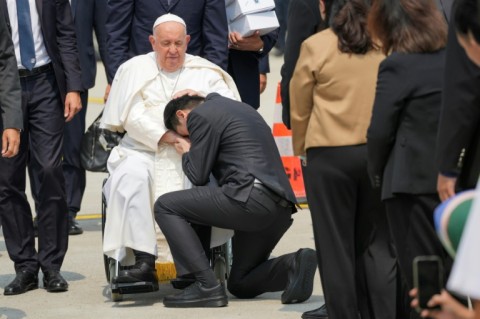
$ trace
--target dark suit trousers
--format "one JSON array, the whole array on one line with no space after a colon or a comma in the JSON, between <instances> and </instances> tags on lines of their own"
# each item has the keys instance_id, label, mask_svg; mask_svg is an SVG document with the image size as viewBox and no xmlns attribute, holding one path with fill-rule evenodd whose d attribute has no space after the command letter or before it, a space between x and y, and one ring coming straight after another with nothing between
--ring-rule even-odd
<instances>
[{"instance_id":1,"label":"dark suit trousers","mask_svg":"<svg viewBox=\"0 0 480 319\"><path fill-rule=\"evenodd\" d=\"M413 289L413 260L416 256L429 255L437 255L443 260L445 273L444 274L444 283L446 283L452 264L452 260L444 249L436 233L433 218L434 209L440 204L440 200L436 194L428 195L419 195L401 194L386 200L387 218L390 226L390 230L397 250L398 261L402 275L405 279L408 290ZM414 310L411 310L411 318L420 318ZM408 304L404 307L410 309Z\"/></svg>"},{"instance_id":2,"label":"dark suit trousers","mask_svg":"<svg viewBox=\"0 0 480 319\"><path fill-rule=\"evenodd\" d=\"M303 167L306 192L312 219L316 249L322 285L329 316L332 319L356 319L360 311L362 319L375 318L395 318L396 273L395 262L388 235L382 236L376 232L376 226L381 227L381 222L384 211L380 198L380 192L372 189L367 174L366 145L355 146L311 148L307 150L307 166Z\"/></svg>"},{"instance_id":3,"label":"dark suit trousers","mask_svg":"<svg viewBox=\"0 0 480 319\"><path fill-rule=\"evenodd\" d=\"M85 123L88 98L88 91L86 91L81 93L82 110L74 116L72 120L65 125L63 156L63 171L65 179L65 183L68 209L74 218L80 209L82 200L86 185L86 171L82 166L80 160L81 143L83 135L85 131Z\"/></svg>"},{"instance_id":4,"label":"dark suit trousers","mask_svg":"<svg viewBox=\"0 0 480 319\"><path fill-rule=\"evenodd\" d=\"M62 156L64 121L63 113L64 109L60 94L58 90L53 70L33 76L21 78L22 94L22 105L25 122L22 134L19 155L10 159L0 158L0 211L6 245L10 258L14 261L16 271L23 270L37 272L39 267L43 270L60 270L68 245L68 225L62 168ZM38 254L35 248L35 240L33 230L32 215L25 193L26 176L25 172L28 154L30 158L31 169L38 173L39 180L38 197L39 201L38 230Z\"/></svg>"},{"instance_id":5,"label":"dark suit trousers","mask_svg":"<svg viewBox=\"0 0 480 319\"><path fill-rule=\"evenodd\" d=\"M74 218L80 209L82 200L86 185L86 171L82 166L80 160L81 143L85 128L86 109L88 101L88 90L81 93L82 110L74 116L72 120L65 124L64 133L63 160L63 170L65 181L65 187L68 211L70 215ZM35 211L38 212L39 200L38 192L39 190L39 170L32 170L30 163L28 169L30 180L31 191L35 204Z\"/></svg>"},{"instance_id":6,"label":"dark suit trousers","mask_svg":"<svg viewBox=\"0 0 480 319\"><path fill-rule=\"evenodd\" d=\"M269 259L271 252L292 223L291 214L292 208L284 208L279 206L257 188L252 189L250 197L246 203L239 202L226 196L219 187L204 186L165 194L158 198L154 208L156 220L168 242L174 259L178 275L183 275L209 269L209 263L198 237L188 222L235 230L232 249L233 255L233 262L228 284L229 291L234 295L240 298L252 298L265 292L280 291L285 289L287 282L289 265L293 262L294 254L284 255L273 259Z\"/></svg>"}]
</instances>

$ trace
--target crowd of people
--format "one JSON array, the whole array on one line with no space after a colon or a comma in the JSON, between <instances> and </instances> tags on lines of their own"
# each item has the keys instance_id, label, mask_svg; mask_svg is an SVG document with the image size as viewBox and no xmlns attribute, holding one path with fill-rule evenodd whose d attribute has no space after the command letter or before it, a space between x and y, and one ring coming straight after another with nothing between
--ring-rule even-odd
<instances>
[{"instance_id":1,"label":"crowd of people","mask_svg":"<svg viewBox=\"0 0 480 319\"><path fill-rule=\"evenodd\" d=\"M163 298L164 307L219 307L228 305L227 289L236 298L253 298L265 292L282 291L282 304L302 303L312 296L315 270L319 269L325 305L302 314L302 319L480 318L480 258L476 248L480 210L480 191L473 206L455 262L447 253L437 235L433 219L434 208L461 190L475 188L480 171L480 6L477 0L275 0L281 28L261 36L258 31L247 37L229 30L224 0L181 1L71 0L7 0L0 2L0 101L2 141L0 164L0 220L9 256L14 263L15 279L4 288L4 295L18 295L39 287L38 272L43 272L43 287L49 292L64 292L70 287L60 272L68 247L68 236L84 232L75 219L81 207L86 173L80 162L80 145L84 130L89 88L94 86L97 65L93 45L94 33L108 79L101 128L124 133L121 143L112 150L107 163L109 175L103 189L107 205L103 253L123 265L113 281L123 284L149 282L159 289L155 261L159 258L174 264L179 281L185 282L181 292ZM274 47L276 55L284 55L281 88L284 124L291 130L294 153L301 158L316 250L305 248L274 258L269 255L291 225L298 206L269 127L257 111L269 69L268 54ZM441 259L446 290L429 301L430 308L418 310L418 287L414 287L413 259L433 255ZM217 279L208 259L212 228L231 229L234 256L226 286ZM25 192L27 168L37 215L34 220Z\"/></svg>"}]
</instances>

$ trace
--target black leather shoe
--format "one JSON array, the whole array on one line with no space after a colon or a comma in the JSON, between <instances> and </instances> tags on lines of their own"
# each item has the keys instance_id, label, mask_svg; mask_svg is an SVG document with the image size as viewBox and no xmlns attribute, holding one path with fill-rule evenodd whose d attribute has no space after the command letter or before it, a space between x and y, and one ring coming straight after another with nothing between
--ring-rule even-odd
<instances>
[{"instance_id":1,"label":"black leather shoe","mask_svg":"<svg viewBox=\"0 0 480 319\"><path fill-rule=\"evenodd\" d=\"M289 276L287 286L281 297L281 302L284 304L300 303L310 298L313 291L313 283L317 265L316 253L314 249L300 249L295 255L295 257L289 272Z\"/></svg>"},{"instance_id":2,"label":"black leather shoe","mask_svg":"<svg viewBox=\"0 0 480 319\"><path fill-rule=\"evenodd\" d=\"M149 263L143 262L139 262L132 266L127 269L124 269L119 272L118 276L113 279L114 283L128 283L145 282L149 282L158 283L158 279L156 271L154 265L150 265Z\"/></svg>"},{"instance_id":3,"label":"black leather shoe","mask_svg":"<svg viewBox=\"0 0 480 319\"><path fill-rule=\"evenodd\" d=\"M308 311L303 313L301 317L303 319L328 319L328 316L326 304L324 304L319 308L314 310Z\"/></svg>"},{"instance_id":4,"label":"black leather shoe","mask_svg":"<svg viewBox=\"0 0 480 319\"><path fill-rule=\"evenodd\" d=\"M79 226L75 219L71 218L70 220L69 218L69 235L78 235L83 233L83 229Z\"/></svg>"},{"instance_id":5,"label":"black leather shoe","mask_svg":"<svg viewBox=\"0 0 480 319\"><path fill-rule=\"evenodd\" d=\"M49 292L64 292L68 290L68 284L66 280L62 277L59 271L55 270L49 270L51 271L46 271L44 272L43 283L45 289Z\"/></svg>"},{"instance_id":6,"label":"black leather shoe","mask_svg":"<svg viewBox=\"0 0 480 319\"><path fill-rule=\"evenodd\" d=\"M200 282L197 281L184 289L180 294L165 296L163 300L164 307L176 307L180 308L199 307L222 307L228 305L228 298L225 291L225 287L221 284L211 288L203 287Z\"/></svg>"},{"instance_id":7,"label":"black leather shoe","mask_svg":"<svg viewBox=\"0 0 480 319\"><path fill-rule=\"evenodd\" d=\"M5 287L4 291L4 295L16 295L24 293L30 290L37 289L38 287L38 278L37 274L27 271L19 271L16 275L15 279L9 284Z\"/></svg>"}]
</instances>

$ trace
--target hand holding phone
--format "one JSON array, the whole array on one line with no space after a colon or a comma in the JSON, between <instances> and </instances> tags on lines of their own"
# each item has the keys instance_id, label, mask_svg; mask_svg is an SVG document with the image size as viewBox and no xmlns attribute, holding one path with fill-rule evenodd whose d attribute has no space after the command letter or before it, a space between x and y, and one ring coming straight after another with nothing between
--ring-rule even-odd
<instances>
[{"instance_id":1,"label":"hand holding phone","mask_svg":"<svg viewBox=\"0 0 480 319\"><path fill-rule=\"evenodd\" d=\"M421 311L423 309L438 309L438 306L431 308L427 304L434 294L440 294L443 287L443 266L440 257L436 256L417 256L413 262L414 285L418 292L418 302L417 311Z\"/></svg>"}]
</instances>

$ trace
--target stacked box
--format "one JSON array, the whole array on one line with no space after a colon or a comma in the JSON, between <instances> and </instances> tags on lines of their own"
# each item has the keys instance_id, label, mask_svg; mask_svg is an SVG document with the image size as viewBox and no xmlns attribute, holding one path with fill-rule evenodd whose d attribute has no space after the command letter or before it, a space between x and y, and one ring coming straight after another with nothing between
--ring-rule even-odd
<instances>
[{"instance_id":1,"label":"stacked box","mask_svg":"<svg viewBox=\"0 0 480 319\"><path fill-rule=\"evenodd\" d=\"M229 32L238 32L244 37L250 36L256 31L260 31L260 35L266 34L278 28L279 26L278 20L274 11L275 5L274 0L226 0L226 8L227 18L229 25Z\"/></svg>"}]
</instances>

